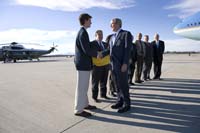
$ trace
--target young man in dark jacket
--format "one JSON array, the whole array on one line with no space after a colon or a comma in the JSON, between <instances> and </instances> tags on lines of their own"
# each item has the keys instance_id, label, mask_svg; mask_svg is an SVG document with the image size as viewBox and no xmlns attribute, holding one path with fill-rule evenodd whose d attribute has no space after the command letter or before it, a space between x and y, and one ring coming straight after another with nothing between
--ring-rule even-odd
<instances>
[{"instance_id":1,"label":"young man in dark jacket","mask_svg":"<svg viewBox=\"0 0 200 133\"><path fill-rule=\"evenodd\" d=\"M90 109L88 110L95 109L96 109L96 106L93 106L89 105L88 97L87 95L89 84L90 72L92 69L92 56L95 57L97 57L97 52L92 50L90 43L89 36L86 29L90 27L91 25L91 19L92 17L88 14L81 14L79 17L80 25L82 26L79 31L76 38L75 51L75 65L77 72L77 83L75 95L75 106L74 111L75 115L80 116L87 117L91 116L91 113L83 110L86 109Z\"/></svg>"}]
</instances>

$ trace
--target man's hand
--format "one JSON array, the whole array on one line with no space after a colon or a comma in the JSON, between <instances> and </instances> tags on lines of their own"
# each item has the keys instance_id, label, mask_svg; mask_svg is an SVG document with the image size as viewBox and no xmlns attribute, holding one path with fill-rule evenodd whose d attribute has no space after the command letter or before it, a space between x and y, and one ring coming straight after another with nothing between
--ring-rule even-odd
<instances>
[{"instance_id":1,"label":"man's hand","mask_svg":"<svg viewBox=\"0 0 200 133\"><path fill-rule=\"evenodd\" d=\"M97 58L103 58L102 52L100 51L98 51L97 54Z\"/></svg>"},{"instance_id":2,"label":"man's hand","mask_svg":"<svg viewBox=\"0 0 200 133\"><path fill-rule=\"evenodd\" d=\"M127 64L123 64L121 67L121 72L126 72L127 70Z\"/></svg>"}]
</instances>

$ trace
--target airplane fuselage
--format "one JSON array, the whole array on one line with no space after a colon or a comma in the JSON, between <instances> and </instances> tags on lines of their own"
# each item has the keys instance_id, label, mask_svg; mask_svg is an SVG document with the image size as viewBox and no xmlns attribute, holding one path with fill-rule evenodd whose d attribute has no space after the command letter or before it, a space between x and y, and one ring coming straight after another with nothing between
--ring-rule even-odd
<instances>
[{"instance_id":1,"label":"airplane fuselage","mask_svg":"<svg viewBox=\"0 0 200 133\"><path fill-rule=\"evenodd\" d=\"M200 12L199 12L195 14L187 18L186 18L180 23L174 27L174 33L178 35L183 36L183 37L195 40L200 40Z\"/></svg>"}]
</instances>

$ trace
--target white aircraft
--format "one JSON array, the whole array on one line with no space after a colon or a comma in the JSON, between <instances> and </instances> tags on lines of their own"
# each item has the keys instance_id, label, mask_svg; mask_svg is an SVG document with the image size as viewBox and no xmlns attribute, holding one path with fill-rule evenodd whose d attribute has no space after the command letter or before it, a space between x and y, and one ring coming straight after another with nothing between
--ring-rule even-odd
<instances>
[{"instance_id":1,"label":"white aircraft","mask_svg":"<svg viewBox=\"0 0 200 133\"><path fill-rule=\"evenodd\" d=\"M197 12L197 13L184 19L181 23L177 24L174 28L174 33L178 35L183 36L183 37L195 40L200 40L200 12Z\"/></svg>"}]
</instances>

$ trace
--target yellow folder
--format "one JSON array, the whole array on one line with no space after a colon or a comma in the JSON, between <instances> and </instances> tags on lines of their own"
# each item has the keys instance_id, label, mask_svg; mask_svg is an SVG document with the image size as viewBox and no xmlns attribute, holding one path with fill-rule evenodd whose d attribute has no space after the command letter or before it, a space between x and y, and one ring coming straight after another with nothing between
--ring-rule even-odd
<instances>
[{"instance_id":1,"label":"yellow folder","mask_svg":"<svg viewBox=\"0 0 200 133\"><path fill-rule=\"evenodd\" d=\"M95 66L101 66L108 65L110 62L110 56L108 55L106 56L105 57L101 59L93 57L92 56L92 61Z\"/></svg>"}]
</instances>

